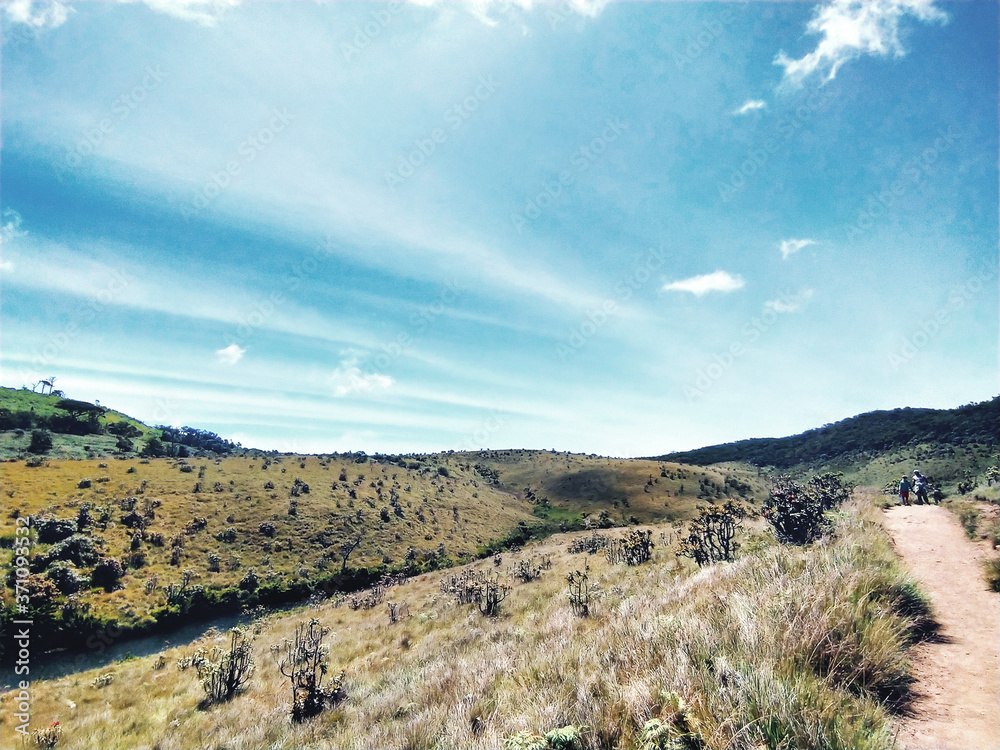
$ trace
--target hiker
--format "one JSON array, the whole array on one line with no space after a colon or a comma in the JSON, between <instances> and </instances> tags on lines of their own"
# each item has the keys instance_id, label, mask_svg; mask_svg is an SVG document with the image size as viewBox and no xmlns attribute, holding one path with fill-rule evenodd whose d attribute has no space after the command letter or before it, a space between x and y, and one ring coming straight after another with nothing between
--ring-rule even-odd
<instances>
[{"instance_id":1,"label":"hiker","mask_svg":"<svg viewBox=\"0 0 1000 750\"><path fill-rule=\"evenodd\" d=\"M916 497L916 504L929 504L927 488L927 480L917 469L914 472L913 484Z\"/></svg>"},{"instance_id":2,"label":"hiker","mask_svg":"<svg viewBox=\"0 0 1000 750\"><path fill-rule=\"evenodd\" d=\"M899 486L899 495L903 505L910 505L909 496L911 485L907 476L903 473Z\"/></svg>"}]
</instances>

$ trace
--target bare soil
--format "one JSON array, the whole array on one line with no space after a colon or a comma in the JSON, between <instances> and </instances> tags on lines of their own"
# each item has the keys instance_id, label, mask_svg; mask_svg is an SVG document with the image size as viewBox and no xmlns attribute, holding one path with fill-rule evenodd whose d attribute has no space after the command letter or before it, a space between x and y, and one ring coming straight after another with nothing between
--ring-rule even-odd
<instances>
[{"instance_id":1,"label":"bare soil","mask_svg":"<svg viewBox=\"0 0 1000 750\"><path fill-rule=\"evenodd\" d=\"M899 725L899 743L908 750L997 750L1000 746L1000 595L987 589L982 563L991 552L986 544L969 540L956 516L940 506L898 506L885 511L885 521L898 554L929 595L940 630L936 638L918 645L910 652L914 667L914 700Z\"/></svg>"}]
</instances>

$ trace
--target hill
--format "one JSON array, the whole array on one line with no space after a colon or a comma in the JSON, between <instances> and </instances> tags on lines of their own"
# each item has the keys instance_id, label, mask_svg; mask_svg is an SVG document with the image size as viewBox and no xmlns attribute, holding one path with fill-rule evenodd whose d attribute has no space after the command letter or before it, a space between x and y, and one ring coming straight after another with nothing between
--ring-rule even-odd
<instances>
[{"instance_id":1,"label":"hill","mask_svg":"<svg viewBox=\"0 0 1000 750\"><path fill-rule=\"evenodd\" d=\"M488 555L558 531L664 521L681 522L692 517L699 502L730 497L757 500L763 481L745 472L529 451L424 456L282 455L240 449L236 455L177 458L117 457L113 460L7 459L0 482L8 512L0 520L0 564L12 571L17 518L28 518L33 528L29 590L37 627L69 648L81 645L94 630L112 626L128 635L170 626L257 604L274 605L303 600L315 592L354 591L390 573L412 575ZM14 578L5 579L0 617L13 620Z\"/></svg>"},{"instance_id":2,"label":"hill","mask_svg":"<svg viewBox=\"0 0 1000 750\"><path fill-rule=\"evenodd\" d=\"M42 394L24 388L18 389L0 387L0 458L25 457L32 454L63 458L97 458L111 456L167 456L186 457L190 455L228 454L239 446L211 432L190 427L149 426L123 413L98 404L64 397L61 391ZM36 443L35 432L47 435L47 443Z\"/></svg>"},{"instance_id":3,"label":"hill","mask_svg":"<svg viewBox=\"0 0 1000 750\"><path fill-rule=\"evenodd\" d=\"M929 457L950 457L957 451L976 450L988 455L1000 442L1000 396L991 400L947 410L907 408L866 413L796 435L782 438L757 438L667 454L654 459L705 466L727 462L742 462L759 467L772 467L779 470L820 466L845 467L856 466L879 456L911 452L924 445Z\"/></svg>"}]
</instances>

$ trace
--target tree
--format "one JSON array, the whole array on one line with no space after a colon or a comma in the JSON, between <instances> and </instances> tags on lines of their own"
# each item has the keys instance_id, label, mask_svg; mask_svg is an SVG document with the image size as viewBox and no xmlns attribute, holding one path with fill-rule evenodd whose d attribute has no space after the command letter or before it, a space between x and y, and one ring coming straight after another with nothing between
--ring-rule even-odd
<instances>
[{"instance_id":1,"label":"tree","mask_svg":"<svg viewBox=\"0 0 1000 750\"><path fill-rule=\"evenodd\" d=\"M358 532L347 539L340 546L340 553L342 557L342 565L341 574L346 573L348 558L360 544L363 537L362 533Z\"/></svg>"},{"instance_id":2,"label":"tree","mask_svg":"<svg viewBox=\"0 0 1000 750\"><path fill-rule=\"evenodd\" d=\"M162 442L156 436L150 436L147 440L142 450L141 455L147 457L157 457L165 455L165 450Z\"/></svg>"},{"instance_id":3,"label":"tree","mask_svg":"<svg viewBox=\"0 0 1000 750\"><path fill-rule=\"evenodd\" d=\"M53 442L50 433L46 430L40 429L32 430L30 443L28 449L29 452L37 454L44 454L53 448Z\"/></svg>"}]
</instances>

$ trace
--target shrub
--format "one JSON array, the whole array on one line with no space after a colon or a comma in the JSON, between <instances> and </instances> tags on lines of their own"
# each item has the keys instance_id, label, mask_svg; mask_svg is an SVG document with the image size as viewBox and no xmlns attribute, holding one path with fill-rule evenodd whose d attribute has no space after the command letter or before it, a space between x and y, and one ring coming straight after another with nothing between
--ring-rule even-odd
<instances>
[{"instance_id":1,"label":"shrub","mask_svg":"<svg viewBox=\"0 0 1000 750\"><path fill-rule=\"evenodd\" d=\"M197 661L198 675L209 703L215 703L230 699L239 691L244 689L255 670L253 647L254 634L246 628L236 627L231 632L231 644L228 652L215 646L209 651L195 655L200 657Z\"/></svg>"},{"instance_id":2,"label":"shrub","mask_svg":"<svg viewBox=\"0 0 1000 750\"><path fill-rule=\"evenodd\" d=\"M221 556L215 552L209 552L207 557L208 563L208 568L210 572L219 572L221 568Z\"/></svg>"},{"instance_id":3,"label":"shrub","mask_svg":"<svg viewBox=\"0 0 1000 750\"><path fill-rule=\"evenodd\" d=\"M824 517L825 501L823 494L808 486L804 488L788 477L783 476L774 480L772 488L764 504L762 514L772 527L778 540L783 543L798 545L809 544L828 530L830 522Z\"/></svg>"},{"instance_id":4,"label":"shrub","mask_svg":"<svg viewBox=\"0 0 1000 750\"><path fill-rule=\"evenodd\" d=\"M49 544L61 541L73 535L77 530L77 522L70 519L45 518L34 521L38 535L38 541L41 543Z\"/></svg>"},{"instance_id":5,"label":"shrub","mask_svg":"<svg viewBox=\"0 0 1000 750\"><path fill-rule=\"evenodd\" d=\"M985 561L984 565L987 583L991 591L1000 592L1000 559L994 557Z\"/></svg>"},{"instance_id":6,"label":"shrub","mask_svg":"<svg viewBox=\"0 0 1000 750\"><path fill-rule=\"evenodd\" d=\"M258 526L258 531L264 536L269 538L273 538L276 533L276 528L274 524L270 522L263 522Z\"/></svg>"},{"instance_id":7,"label":"shrub","mask_svg":"<svg viewBox=\"0 0 1000 750\"><path fill-rule=\"evenodd\" d=\"M48 727L43 729L35 730L31 733L32 740L37 747L42 748L54 748L58 743L62 734L62 729L59 721L55 721Z\"/></svg>"},{"instance_id":8,"label":"shrub","mask_svg":"<svg viewBox=\"0 0 1000 750\"><path fill-rule=\"evenodd\" d=\"M91 576L91 582L93 586L101 586L107 591L112 591L117 586L118 582L124 574L124 570L119 560L111 557L103 557L98 561L93 570Z\"/></svg>"},{"instance_id":9,"label":"shrub","mask_svg":"<svg viewBox=\"0 0 1000 750\"><path fill-rule=\"evenodd\" d=\"M241 589L252 592L256 590L259 586L259 578L253 568L249 568L242 579L239 585Z\"/></svg>"},{"instance_id":10,"label":"shrub","mask_svg":"<svg viewBox=\"0 0 1000 750\"><path fill-rule=\"evenodd\" d=\"M92 487L92 480L88 479L82 479L78 482L77 487L79 489L86 489Z\"/></svg>"},{"instance_id":11,"label":"shrub","mask_svg":"<svg viewBox=\"0 0 1000 750\"><path fill-rule=\"evenodd\" d=\"M63 561L59 561L48 569L45 575L58 589L63 594L67 595L76 593L86 582L86 577L81 575L69 562Z\"/></svg>"},{"instance_id":12,"label":"shrub","mask_svg":"<svg viewBox=\"0 0 1000 750\"><path fill-rule=\"evenodd\" d=\"M28 451L35 454L43 454L52 449L53 443L51 435L47 430L41 429L32 430Z\"/></svg>"},{"instance_id":13,"label":"shrub","mask_svg":"<svg viewBox=\"0 0 1000 750\"><path fill-rule=\"evenodd\" d=\"M347 698L343 689L344 671L324 685L329 670L328 657L330 648L322 643L329 630L320 626L318 619L314 618L296 628L294 640L284 639L281 644L271 646L271 650L282 674L290 680L292 692L292 708L291 713L293 721L298 722L317 714L327 705L333 705Z\"/></svg>"},{"instance_id":14,"label":"shrub","mask_svg":"<svg viewBox=\"0 0 1000 750\"><path fill-rule=\"evenodd\" d=\"M589 565L582 571L573 571L567 575L568 589L568 597L572 608L575 614L582 617L588 617L590 612Z\"/></svg>"},{"instance_id":15,"label":"shrub","mask_svg":"<svg viewBox=\"0 0 1000 750\"><path fill-rule=\"evenodd\" d=\"M227 543L234 543L237 537L237 530L233 527L228 527L228 528L214 536L219 541Z\"/></svg>"},{"instance_id":16,"label":"shrub","mask_svg":"<svg viewBox=\"0 0 1000 750\"><path fill-rule=\"evenodd\" d=\"M87 535L75 534L68 538L55 544L43 555L36 556L34 563L38 569L43 569L51 562L58 560L68 560L78 567L87 567L95 564L98 559L98 552L93 539Z\"/></svg>"},{"instance_id":17,"label":"shrub","mask_svg":"<svg viewBox=\"0 0 1000 750\"><path fill-rule=\"evenodd\" d=\"M488 616L495 616L498 612L500 603L504 600L509 592L511 587L508 585L500 583L498 574L484 576L477 604L482 614Z\"/></svg>"},{"instance_id":18,"label":"shrub","mask_svg":"<svg viewBox=\"0 0 1000 750\"><path fill-rule=\"evenodd\" d=\"M714 504L700 509L698 518L691 522L688 536L681 544L677 552L678 556L690 557L700 566L723 561L731 561L738 546L734 539L736 531L748 514L746 506L729 500L723 505Z\"/></svg>"}]
</instances>

